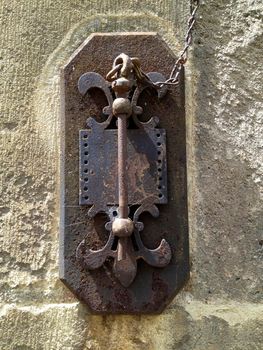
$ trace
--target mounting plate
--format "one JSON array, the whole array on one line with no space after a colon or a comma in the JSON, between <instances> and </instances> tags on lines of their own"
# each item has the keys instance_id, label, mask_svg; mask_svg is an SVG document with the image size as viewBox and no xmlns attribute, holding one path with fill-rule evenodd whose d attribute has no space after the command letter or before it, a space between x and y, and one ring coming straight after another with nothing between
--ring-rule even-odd
<instances>
[{"instance_id":1,"label":"mounting plate","mask_svg":"<svg viewBox=\"0 0 263 350\"><path fill-rule=\"evenodd\" d=\"M79 203L82 205L95 205L99 210L103 210L105 205L118 205L117 151L117 130L105 130L101 128L80 131L80 194ZM154 204L163 204L167 203L167 179L166 156L165 129L150 129L146 131L137 129L127 129L128 143L127 174L129 186L128 200L130 205L139 205L150 196L155 197Z\"/></svg>"},{"instance_id":2,"label":"mounting plate","mask_svg":"<svg viewBox=\"0 0 263 350\"><path fill-rule=\"evenodd\" d=\"M94 204L94 194L99 187L106 188L101 178L106 178L112 189L106 192L106 202L114 207L116 203L116 180L108 174L114 169L113 161L116 156L115 130L105 130L98 142L98 149L93 149L90 154L93 159L88 171L96 171L97 179L91 179L89 174L88 200L84 206L84 160L84 142L80 147L83 151L79 161L79 133L92 138L92 130L86 129L86 118L93 116L99 122L105 121L102 110L108 103L102 91L95 89L83 98L79 93L77 86L79 77L87 71L96 72L105 77L115 57L122 52L139 57L145 72L158 71L167 77L175 59L174 55L161 38L155 33L117 33L112 34L95 34L89 37L73 55L62 71L61 85L62 89L62 153L60 254L60 278L80 300L87 304L92 313L117 313L132 314L155 313L161 312L186 282L189 276L188 232L186 173L186 144L183 73L179 86L168 93L162 100L158 100L157 95L148 88L139 96L138 103L143 109L141 121L146 121L155 116L159 116L161 128L149 135L149 139L156 143L156 131L160 132L162 138L161 145L165 151L167 162L167 177L165 156L162 160L161 198L157 189L158 159L155 146L151 148L144 146L146 159L152 159L146 164L152 174L152 181L140 176L129 194L129 202L135 204L143 201L136 191L137 185L141 186L146 191L155 191L156 204L167 204L159 206L160 214L159 218L155 218L144 212L140 218L144 223L144 228L140 235L144 246L150 249L155 249L163 238L169 243L172 253L172 259L167 267L159 268L150 266L142 260L138 260L137 275L130 287L123 287L112 272L113 262L109 257L103 266L95 270L87 270L77 261L76 251L81 241L85 240L91 249L101 249L106 243L110 233L104 228L108 218L106 214L97 213L93 218L89 217L87 205ZM143 138L139 131L129 130L129 154L136 159L140 153L136 148L140 143L138 140ZM99 170L94 161L102 162ZM103 144L106 148L103 152L99 151ZM81 181L81 189L79 194L79 181ZM164 139L166 134L166 149ZM141 170L141 164L136 169Z\"/></svg>"}]
</instances>

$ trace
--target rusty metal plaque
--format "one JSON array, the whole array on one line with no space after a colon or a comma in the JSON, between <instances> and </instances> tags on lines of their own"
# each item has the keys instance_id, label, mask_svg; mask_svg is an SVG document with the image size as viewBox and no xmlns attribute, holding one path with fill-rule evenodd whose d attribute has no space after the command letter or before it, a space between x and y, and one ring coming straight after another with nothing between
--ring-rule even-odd
<instances>
[{"instance_id":1,"label":"rusty metal plaque","mask_svg":"<svg viewBox=\"0 0 263 350\"><path fill-rule=\"evenodd\" d=\"M101 128L95 132L90 130L80 130L80 196L79 201L80 205L97 205L99 211L104 209L104 204L111 206L118 204L118 182L116 157L117 153L117 130L106 130ZM140 205L150 196L155 196L155 204L163 204L167 203L167 182L166 153L165 130L161 129L140 130L128 129L128 150L127 165L128 199L129 205Z\"/></svg>"},{"instance_id":2,"label":"rusty metal plaque","mask_svg":"<svg viewBox=\"0 0 263 350\"><path fill-rule=\"evenodd\" d=\"M116 33L112 34L96 34L89 37L73 55L62 70L61 82L62 110L61 195L60 262L60 278L93 313L110 314L137 314L161 312L185 284L189 276L188 230L186 174L186 145L183 73L177 87L168 91L154 89L154 82L167 77L176 57L156 33ZM125 85L133 75L139 76L138 85L131 85L125 94ZM117 225L125 223L127 232ZM139 59L145 75L139 71ZM124 110L131 115L127 120ZM107 83L106 76L112 84Z\"/></svg>"}]
</instances>

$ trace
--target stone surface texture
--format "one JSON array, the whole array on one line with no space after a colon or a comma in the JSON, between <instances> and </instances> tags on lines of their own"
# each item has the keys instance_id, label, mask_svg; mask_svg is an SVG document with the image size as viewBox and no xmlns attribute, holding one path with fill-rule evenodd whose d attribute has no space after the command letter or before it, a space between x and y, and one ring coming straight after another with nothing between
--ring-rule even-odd
<instances>
[{"instance_id":1,"label":"stone surface texture","mask_svg":"<svg viewBox=\"0 0 263 350\"><path fill-rule=\"evenodd\" d=\"M154 316L92 316L58 280L59 175L60 131L59 70L91 32L157 31L176 54L182 46L190 2L182 0L137 1L89 0L64 1L60 0L0 0L0 106L0 158L1 162L0 177L1 196L0 201L0 348L4 350L125 349L167 350L174 349L245 350L262 349L263 339L262 273L263 228L262 201L262 96L263 74L262 68L263 32L262 17L263 9L262 0L214 0L201 2L194 43L186 70L186 84L189 220L192 269L192 275L188 284L162 315Z\"/></svg>"}]
</instances>

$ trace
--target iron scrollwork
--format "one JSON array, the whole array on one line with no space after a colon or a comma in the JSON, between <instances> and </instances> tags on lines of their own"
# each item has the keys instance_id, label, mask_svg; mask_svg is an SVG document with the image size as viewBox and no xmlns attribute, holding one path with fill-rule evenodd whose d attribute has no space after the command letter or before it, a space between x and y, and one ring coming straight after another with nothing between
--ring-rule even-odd
<instances>
[{"instance_id":1,"label":"iron scrollwork","mask_svg":"<svg viewBox=\"0 0 263 350\"><path fill-rule=\"evenodd\" d=\"M80 205L90 205L88 213L91 218L102 211L110 217L104 228L110 233L107 242L101 249L95 250L89 247L86 239L82 240L77 248L76 255L78 262L87 269L93 270L102 266L109 257L114 258L113 271L116 277L124 287L128 287L133 281L137 272L137 260L142 259L151 266L160 268L169 264L172 254L169 243L163 238L156 249L149 249L143 244L140 234L144 227L139 218L143 212L148 212L154 217L159 217L159 210L156 204L166 203L165 188L165 181L160 174L166 177L165 139L165 130L156 128L159 121L157 117L152 117L148 122L141 122L139 117L143 112L143 108L137 105L139 97L143 90L150 87L156 90L159 98L166 94L167 86L157 86L154 82L166 80L161 74L154 72L146 74L142 72L138 58L131 58L125 54L121 54L115 59L111 70L107 75L105 80L100 74L93 72L86 73L81 76L78 83L79 93L84 97L92 88L98 88L104 92L108 102L102 112L108 117L104 122L98 123L92 116L87 119L87 130L80 130ZM139 180L130 181L132 168L128 163L129 157L141 157L142 152L144 157L142 161L151 159L153 165L144 174L143 180L138 174ZM105 151L106 146L110 147L116 140L117 136L117 145L118 161L113 156L101 156L99 150ZM114 117L117 119L117 131L108 129ZM128 121L130 117L134 121L135 130L128 129ZM143 151L134 151L131 145L137 142ZM131 214L130 205L137 205L136 210ZM105 167L110 170L108 175L102 172ZM112 188L113 184L117 184L117 188ZM147 140L151 142L147 148ZM112 170L115 166L116 171Z\"/></svg>"}]
</instances>

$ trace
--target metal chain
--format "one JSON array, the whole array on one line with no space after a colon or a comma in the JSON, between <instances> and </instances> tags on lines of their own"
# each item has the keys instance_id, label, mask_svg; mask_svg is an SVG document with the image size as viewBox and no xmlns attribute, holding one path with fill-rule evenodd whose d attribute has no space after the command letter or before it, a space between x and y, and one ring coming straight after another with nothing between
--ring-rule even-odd
<instances>
[{"instance_id":1,"label":"metal chain","mask_svg":"<svg viewBox=\"0 0 263 350\"><path fill-rule=\"evenodd\" d=\"M191 14L188 20L188 26L187 31L185 37L185 44L184 48L181 52L178 59L176 61L172 70L169 78L164 82L156 82L154 85L161 87L164 85L178 85L179 83L179 76L183 66L184 66L187 61L188 57L188 49L192 42L192 33L194 25L196 21L196 13L198 8L200 4L200 0L191 0L190 8L190 12Z\"/></svg>"},{"instance_id":2,"label":"metal chain","mask_svg":"<svg viewBox=\"0 0 263 350\"><path fill-rule=\"evenodd\" d=\"M137 80L156 88L160 88L164 85L175 85L175 86L179 84L179 77L180 73L188 58L188 50L192 42L192 33L194 25L196 21L196 13L198 8L200 4L200 0L190 0L190 12L191 14L188 21L187 31L185 37L185 43L184 47L174 65L172 69L171 73L169 77L166 81L162 82L155 82L151 81L147 75L142 71L139 59L135 57L131 59L131 63L136 74ZM123 70L127 69L127 62L123 62L122 58L118 56L118 60L114 62L112 70L107 74L106 78L108 81L112 81L116 79L117 75ZM126 67L125 69L122 67Z\"/></svg>"}]
</instances>

